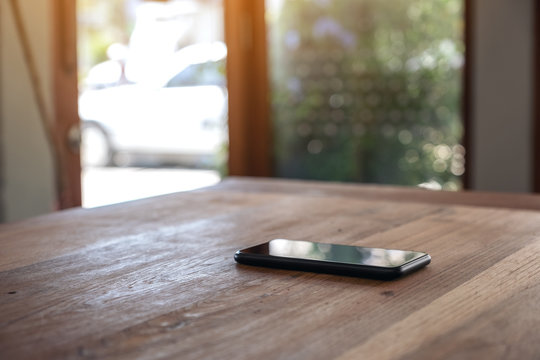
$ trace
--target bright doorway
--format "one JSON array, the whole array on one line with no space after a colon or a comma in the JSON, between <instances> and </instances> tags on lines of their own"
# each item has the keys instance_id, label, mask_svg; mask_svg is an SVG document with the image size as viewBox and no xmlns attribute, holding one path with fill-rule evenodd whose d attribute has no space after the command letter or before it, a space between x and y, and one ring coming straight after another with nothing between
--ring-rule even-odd
<instances>
[{"instance_id":1,"label":"bright doorway","mask_svg":"<svg viewBox=\"0 0 540 360\"><path fill-rule=\"evenodd\" d=\"M104 205L172 192L190 190L218 183L224 171L227 157L227 131L228 95L226 86L225 65L227 49L224 43L222 2L218 0L182 0L160 1L125 0L78 0L79 115L81 119L82 139L81 155L82 167L82 198L84 207Z\"/></svg>"}]
</instances>

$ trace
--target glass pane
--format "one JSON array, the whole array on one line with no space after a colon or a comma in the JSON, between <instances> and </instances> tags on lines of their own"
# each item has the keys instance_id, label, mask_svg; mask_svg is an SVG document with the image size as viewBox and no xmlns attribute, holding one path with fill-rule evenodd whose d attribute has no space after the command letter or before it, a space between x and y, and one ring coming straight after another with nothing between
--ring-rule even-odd
<instances>
[{"instance_id":1,"label":"glass pane","mask_svg":"<svg viewBox=\"0 0 540 360\"><path fill-rule=\"evenodd\" d=\"M461 76L464 46L462 40L463 25L462 0L407 0L391 1L369 0L267 0L266 13L268 28L274 138L275 170L278 176L285 177L409 185L429 184L433 187L459 190L464 169L464 147L460 144L462 137L462 123L460 114Z\"/></svg>"},{"instance_id":2,"label":"glass pane","mask_svg":"<svg viewBox=\"0 0 540 360\"><path fill-rule=\"evenodd\" d=\"M223 10L222 0L180 0L158 1L132 0L78 0L79 91L79 110L82 126L83 206L99 205L210 185L220 180L218 170L223 170L226 162L227 122L227 96L225 66L227 51L224 41Z\"/></svg>"}]
</instances>

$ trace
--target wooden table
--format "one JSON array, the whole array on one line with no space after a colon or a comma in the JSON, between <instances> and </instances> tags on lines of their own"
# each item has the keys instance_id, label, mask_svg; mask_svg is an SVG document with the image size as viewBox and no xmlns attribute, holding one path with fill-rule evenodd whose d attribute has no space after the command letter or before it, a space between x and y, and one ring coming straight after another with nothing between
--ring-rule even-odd
<instances>
[{"instance_id":1,"label":"wooden table","mask_svg":"<svg viewBox=\"0 0 540 360\"><path fill-rule=\"evenodd\" d=\"M539 196L502 194L445 193L403 188L232 178L215 187L88 210L80 209L61 212L0 226L0 359L77 358L285 359L501 359L540 359L540 211ZM275 238L284 238L427 251L433 262L426 268L404 278L391 282L236 265L232 258L235 250Z\"/></svg>"}]
</instances>

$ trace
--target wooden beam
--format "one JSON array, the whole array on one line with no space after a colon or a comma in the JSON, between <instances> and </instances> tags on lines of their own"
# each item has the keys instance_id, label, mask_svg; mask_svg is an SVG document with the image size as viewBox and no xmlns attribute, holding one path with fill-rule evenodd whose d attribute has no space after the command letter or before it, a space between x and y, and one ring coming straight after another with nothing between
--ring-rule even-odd
<instances>
[{"instance_id":1,"label":"wooden beam","mask_svg":"<svg viewBox=\"0 0 540 360\"><path fill-rule=\"evenodd\" d=\"M470 189L473 181L472 176L472 170L473 166L472 159L472 142L473 136L472 131L473 97L472 84L473 44L473 0L464 0L463 4L464 8L463 14L464 22L463 38L464 44L464 61L462 73L462 81L461 112L464 132L463 137L463 145L466 149L465 158L465 172L462 179L464 189Z\"/></svg>"},{"instance_id":2,"label":"wooden beam","mask_svg":"<svg viewBox=\"0 0 540 360\"><path fill-rule=\"evenodd\" d=\"M258 176L272 176L271 155L271 137L270 130L266 36L266 25L264 17L264 2L248 0L225 0L224 4L225 18L225 37L228 48L227 70L229 98L229 175Z\"/></svg>"},{"instance_id":3,"label":"wooden beam","mask_svg":"<svg viewBox=\"0 0 540 360\"><path fill-rule=\"evenodd\" d=\"M58 142L58 163L62 186L58 198L58 208L63 209L81 205L81 168L77 138L79 126L78 107L76 27L76 0L50 0L52 11L53 57L52 64L54 101L55 135ZM73 142L70 143L70 136Z\"/></svg>"},{"instance_id":4,"label":"wooden beam","mask_svg":"<svg viewBox=\"0 0 540 360\"><path fill-rule=\"evenodd\" d=\"M533 27L534 31L533 38L534 43L533 46L533 77L534 75L533 90L533 129L532 133L533 137L532 145L533 157L532 155L533 162L532 166L533 180L533 192L540 192L540 3L537 1L533 1Z\"/></svg>"}]
</instances>

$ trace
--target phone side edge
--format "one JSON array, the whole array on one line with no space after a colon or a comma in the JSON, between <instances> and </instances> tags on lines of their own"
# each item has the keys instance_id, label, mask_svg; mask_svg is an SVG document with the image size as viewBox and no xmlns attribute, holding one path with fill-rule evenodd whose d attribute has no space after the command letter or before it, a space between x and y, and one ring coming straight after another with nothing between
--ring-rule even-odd
<instances>
[{"instance_id":1,"label":"phone side edge","mask_svg":"<svg viewBox=\"0 0 540 360\"><path fill-rule=\"evenodd\" d=\"M389 268L385 268L342 263L322 262L315 260L310 260L294 258L261 255L244 253L240 250L235 253L234 258L236 262L247 265L268 267L277 269L281 269L297 271L301 271L358 277L368 278L382 280L391 280L402 276L401 267Z\"/></svg>"},{"instance_id":2,"label":"phone side edge","mask_svg":"<svg viewBox=\"0 0 540 360\"><path fill-rule=\"evenodd\" d=\"M409 274L418 270L428 265L431 261L431 257L428 253L423 253L426 255L421 256L421 257L400 266L399 269L400 275L403 276Z\"/></svg>"}]
</instances>

